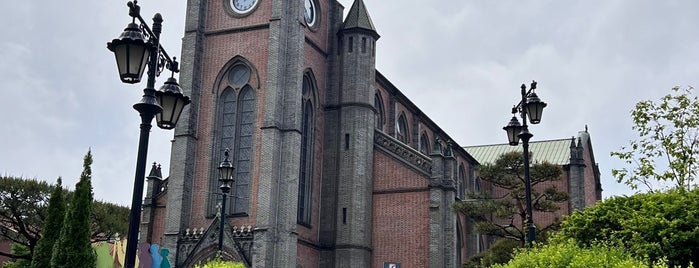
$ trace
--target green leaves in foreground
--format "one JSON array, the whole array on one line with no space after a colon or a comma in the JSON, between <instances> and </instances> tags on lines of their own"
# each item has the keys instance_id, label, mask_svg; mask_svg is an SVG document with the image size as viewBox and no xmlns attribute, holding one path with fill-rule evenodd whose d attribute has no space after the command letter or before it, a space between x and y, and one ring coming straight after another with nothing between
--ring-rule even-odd
<instances>
[{"instance_id":1,"label":"green leaves in foreground","mask_svg":"<svg viewBox=\"0 0 699 268\"><path fill-rule=\"evenodd\" d=\"M218 258L205 263L207 264L200 265L196 265L193 267L198 268L245 268L245 265L241 263L226 261L224 261L219 258Z\"/></svg>"},{"instance_id":2,"label":"green leaves in foreground","mask_svg":"<svg viewBox=\"0 0 699 268\"><path fill-rule=\"evenodd\" d=\"M577 211L563 222L560 234L564 239L573 239L580 247L588 247L601 243L607 244L612 243L622 247L636 258L651 262L665 259L671 267L677 266L686 267L693 263L699 263L699 190L687 191L680 189L664 192L638 194L630 196L613 197L583 211Z\"/></svg>"},{"instance_id":3,"label":"green leaves in foreground","mask_svg":"<svg viewBox=\"0 0 699 268\"><path fill-rule=\"evenodd\" d=\"M633 168L612 169L612 173L618 182L622 182L634 189L644 185L648 190L657 190L657 183L669 182L676 188L690 189L699 173L699 98L693 94L693 87L682 89L675 87L670 94L665 95L657 102L646 100L637 103L631 113L633 124L632 129L638 133L638 139L630 141L629 147L621 147L619 151L611 152L611 156L618 158Z\"/></svg>"},{"instance_id":4,"label":"green leaves in foreground","mask_svg":"<svg viewBox=\"0 0 699 268\"><path fill-rule=\"evenodd\" d=\"M585 248L581 248L571 241L566 242L556 243L530 248L524 248L518 251L512 260L506 264L502 265L494 265L493 268L530 268L535 267L558 268L596 268L600 267L621 268L637 268L660 267L667 267L661 263L651 266L649 266L644 262L633 257L622 248L600 246L596 245Z\"/></svg>"}]
</instances>

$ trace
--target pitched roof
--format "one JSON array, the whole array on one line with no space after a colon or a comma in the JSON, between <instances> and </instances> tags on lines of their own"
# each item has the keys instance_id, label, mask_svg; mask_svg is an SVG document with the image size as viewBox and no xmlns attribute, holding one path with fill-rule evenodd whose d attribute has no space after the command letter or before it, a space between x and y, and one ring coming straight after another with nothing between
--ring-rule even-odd
<instances>
[{"instance_id":1,"label":"pitched roof","mask_svg":"<svg viewBox=\"0 0 699 268\"><path fill-rule=\"evenodd\" d=\"M342 27L342 30L357 28L371 31L376 33L376 30L365 6L362 0L355 0L346 17Z\"/></svg>"},{"instance_id":2,"label":"pitched roof","mask_svg":"<svg viewBox=\"0 0 699 268\"><path fill-rule=\"evenodd\" d=\"M531 160L533 163L540 162L547 162L558 165L566 165L570 163L570 147L573 140L569 138L567 139L541 141L533 141L529 143L529 148L532 156ZM500 144L462 147L477 160L481 164L493 164L497 158L503 154L516 151L521 153L523 150L521 142L518 146L511 146L508 144Z\"/></svg>"}]
</instances>

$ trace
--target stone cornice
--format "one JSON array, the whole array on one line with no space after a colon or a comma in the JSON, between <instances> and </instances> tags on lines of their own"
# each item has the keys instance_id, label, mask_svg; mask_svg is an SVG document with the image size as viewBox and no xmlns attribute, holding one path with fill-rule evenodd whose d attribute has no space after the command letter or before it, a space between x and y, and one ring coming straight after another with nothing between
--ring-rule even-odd
<instances>
[{"instance_id":1,"label":"stone cornice","mask_svg":"<svg viewBox=\"0 0 699 268\"><path fill-rule=\"evenodd\" d=\"M400 141L386 134L381 131L375 130L374 138L376 146L399 160L403 161L411 167L427 175L431 175L432 163L430 158Z\"/></svg>"}]
</instances>

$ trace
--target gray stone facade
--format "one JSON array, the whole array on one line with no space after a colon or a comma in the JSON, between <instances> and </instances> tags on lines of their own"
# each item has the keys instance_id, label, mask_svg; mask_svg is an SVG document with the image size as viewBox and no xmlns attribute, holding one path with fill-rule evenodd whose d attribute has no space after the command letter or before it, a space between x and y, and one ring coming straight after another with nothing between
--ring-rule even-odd
<instances>
[{"instance_id":1,"label":"gray stone facade","mask_svg":"<svg viewBox=\"0 0 699 268\"><path fill-rule=\"evenodd\" d=\"M384 262L402 263L403 267L458 267L457 256L462 250L457 247L457 215L450 209L456 198L458 164L473 166L477 162L462 149L443 142L451 138L375 70L377 32L362 1L356 0L343 21L343 7L335 0L314 0L322 25L311 26L304 23L304 1L272 0L260 1L249 14L234 14L229 10L221 11L221 0L189 0L182 48L180 84L193 101L184 111L175 131L166 193L159 197L152 194L155 181L149 183L143 227L149 239L162 242L163 248L171 249L170 262L180 267L188 267L199 261L215 256L220 220L224 220L224 259L240 261L252 267L381 267ZM238 60L244 61L260 81L251 87L255 92L255 116L249 203L249 211L240 215L211 215L215 205L216 163L217 138L222 130L217 129L219 97L227 71ZM311 222L298 223L303 116L302 85L306 73L317 74L317 118L314 122L314 165L312 186L313 206ZM408 141L397 140L395 127L396 111L403 111L409 118ZM420 134L426 131L435 142L433 153L428 155L417 150ZM379 114L374 94L385 95L387 114ZM376 205L379 200L403 200L394 205ZM163 219L154 220L157 209L162 209ZM377 127L376 120L380 115L387 124ZM409 202L415 203L405 207L409 214L396 207ZM408 246L392 248L393 239ZM403 224L395 227L386 225L386 220ZM395 235L387 238L385 230ZM150 206L159 202L165 207Z\"/></svg>"}]
</instances>

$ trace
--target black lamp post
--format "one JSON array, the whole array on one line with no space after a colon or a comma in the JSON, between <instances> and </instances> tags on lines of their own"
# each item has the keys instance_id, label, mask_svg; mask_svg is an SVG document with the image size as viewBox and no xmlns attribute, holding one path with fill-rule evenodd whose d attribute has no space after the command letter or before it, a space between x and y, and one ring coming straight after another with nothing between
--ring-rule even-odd
<instances>
[{"instance_id":1,"label":"black lamp post","mask_svg":"<svg viewBox=\"0 0 699 268\"><path fill-rule=\"evenodd\" d=\"M524 84L521 85L521 101L511 109L513 116L508 125L503 128L507 133L509 144L516 147L521 139L523 143L523 153L525 184L525 196L527 219L526 218L527 232L526 242L529 246L535 239L535 230L533 222L533 214L531 194L530 164L529 153L529 140L533 135L528 131L527 116L532 124L536 124L540 123L543 110L548 104L540 100L534 91L537 85L536 81L532 81L529 92ZM516 115L518 111L524 123L520 125Z\"/></svg>"},{"instance_id":2,"label":"black lamp post","mask_svg":"<svg viewBox=\"0 0 699 268\"><path fill-rule=\"evenodd\" d=\"M224 160L220 163L218 168L220 175L219 180L221 183L220 188L222 192L222 199L220 215L220 225L218 245L218 250L220 253L223 249L223 239L225 223L226 215L226 200L227 196L231 189L231 184L234 180L233 181L233 176L234 168L232 164L229 159L229 149L226 149L224 154L225 156Z\"/></svg>"},{"instance_id":3,"label":"black lamp post","mask_svg":"<svg viewBox=\"0 0 699 268\"><path fill-rule=\"evenodd\" d=\"M124 267L131 268L135 267L135 263L145 174L148 145L152 119L157 116L157 125L164 129L174 129L184 107L191 102L189 98L183 95L182 90L174 77L174 73L179 72L176 58L171 59L160 45L160 35L162 28L162 16L157 12L153 18L152 31L140 14L140 8L134 0L127 3L132 21L118 38L107 43L107 47L110 51L114 52L121 81L132 84L140 82L144 69L148 65L148 73L147 84L142 99L132 107L139 112L141 118L139 142L132 200L129 219L129 227ZM155 78L160 75L164 67L171 71L171 75L159 91L155 91ZM135 23L137 18L140 24Z\"/></svg>"}]
</instances>

